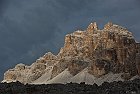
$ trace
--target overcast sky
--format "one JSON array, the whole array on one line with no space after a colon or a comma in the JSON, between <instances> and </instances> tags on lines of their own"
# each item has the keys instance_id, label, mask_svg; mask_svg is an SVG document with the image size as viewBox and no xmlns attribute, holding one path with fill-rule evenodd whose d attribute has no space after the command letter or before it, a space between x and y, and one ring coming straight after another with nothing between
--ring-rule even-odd
<instances>
[{"instance_id":1,"label":"overcast sky","mask_svg":"<svg viewBox=\"0 0 140 94\"><path fill-rule=\"evenodd\" d=\"M129 31L133 32L134 35L137 41L140 41L140 0L0 0L0 65L0 79L4 78L3 77L3 73L10 68L12 68L18 63L24 63L29 65L34 62L34 61L45 53L49 51L54 52L52 53L57 54L59 50L63 45L64 41L64 36L68 33L70 33L78 29L80 29L85 30L89 23L96 21L101 29L103 28L103 25L109 21L112 21L113 23L121 25L127 28L128 28Z\"/></svg>"}]
</instances>

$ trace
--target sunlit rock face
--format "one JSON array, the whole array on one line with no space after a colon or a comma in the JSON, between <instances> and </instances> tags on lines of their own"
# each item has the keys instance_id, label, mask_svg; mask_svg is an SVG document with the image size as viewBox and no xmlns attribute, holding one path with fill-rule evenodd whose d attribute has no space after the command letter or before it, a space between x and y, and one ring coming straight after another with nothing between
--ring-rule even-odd
<instances>
[{"instance_id":1,"label":"sunlit rock face","mask_svg":"<svg viewBox=\"0 0 140 94\"><path fill-rule=\"evenodd\" d=\"M99 78L111 72L115 74L122 73L122 79L127 80L133 77L133 76L140 75L140 43L136 43L133 36L131 32L130 32L125 28L121 26L114 24L110 22L106 24L102 30L98 29L96 22L90 24L86 30L82 31L79 30L65 36L65 40L64 47L61 48L59 53L56 56L49 52L44 55L34 62L31 66L27 66L23 64L16 65L16 67L7 71L4 76L4 81L8 82L17 80L23 83L30 83L36 80L48 72L51 71L51 76L49 80L54 79L52 78L56 77L67 68L70 73L70 74L74 76L86 68L88 69L88 73L96 77L97 78Z\"/></svg>"}]
</instances>

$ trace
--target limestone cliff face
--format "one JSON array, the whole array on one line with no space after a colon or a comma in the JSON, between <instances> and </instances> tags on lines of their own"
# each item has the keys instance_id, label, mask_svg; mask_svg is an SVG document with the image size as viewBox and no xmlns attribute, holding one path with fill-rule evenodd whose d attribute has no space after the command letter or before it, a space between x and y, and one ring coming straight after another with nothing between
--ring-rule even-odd
<instances>
[{"instance_id":1,"label":"limestone cliff face","mask_svg":"<svg viewBox=\"0 0 140 94\"><path fill-rule=\"evenodd\" d=\"M5 73L4 77L4 81L12 81L17 80L24 83L29 83L37 79L43 75L45 73L51 71L51 79L58 75L59 74L63 71L68 68L68 70L70 74L75 75L79 73L81 71L86 68L88 68L88 72L96 77L100 77L111 72L115 73L113 74L119 73L123 73L122 76L123 79L129 79L134 76L136 75L140 75L140 43L136 43L133 36L131 32L130 32L125 28L110 22L106 24L102 30L99 30L97 25L95 21L94 23L91 23L85 31L75 31L75 32L71 34L67 34L65 38L65 42L64 47L60 49L60 51L57 56L54 55L50 52L41 57L37 60L31 66L27 66L23 64L19 64L13 69L11 69L6 72Z\"/></svg>"}]
</instances>

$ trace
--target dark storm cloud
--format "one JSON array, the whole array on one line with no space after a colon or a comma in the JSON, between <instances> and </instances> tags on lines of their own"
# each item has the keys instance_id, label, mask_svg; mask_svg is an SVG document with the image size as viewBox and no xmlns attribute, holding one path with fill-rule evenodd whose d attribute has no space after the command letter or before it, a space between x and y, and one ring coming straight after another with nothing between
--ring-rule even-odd
<instances>
[{"instance_id":1,"label":"dark storm cloud","mask_svg":"<svg viewBox=\"0 0 140 94\"><path fill-rule=\"evenodd\" d=\"M50 51L56 54L63 45L64 39L65 34L72 32L77 29L85 29L88 24L93 21L97 21L98 22L100 27L102 28L104 24L108 22L108 20L126 27L131 31L135 34L134 35L138 41L140 41L140 37L139 39L140 34L139 29L140 31L140 23L139 19L140 15L140 5L139 7L140 1L138 0L83 0L1 0L0 3L0 51L1 49L0 58L1 65L0 68L1 74L2 76L3 72L9 68L11 68L16 64L21 62L26 64L30 64L37 58L42 55L46 52Z\"/></svg>"}]
</instances>

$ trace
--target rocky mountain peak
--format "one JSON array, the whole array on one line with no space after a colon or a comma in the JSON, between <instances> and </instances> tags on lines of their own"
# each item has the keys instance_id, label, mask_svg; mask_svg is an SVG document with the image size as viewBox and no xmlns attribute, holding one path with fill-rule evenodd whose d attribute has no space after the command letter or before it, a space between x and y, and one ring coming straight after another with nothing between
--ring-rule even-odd
<instances>
[{"instance_id":1,"label":"rocky mountain peak","mask_svg":"<svg viewBox=\"0 0 140 94\"><path fill-rule=\"evenodd\" d=\"M93 33L94 30L98 30L98 26L97 26L96 22L94 22L90 24L87 29L87 32L92 33Z\"/></svg>"},{"instance_id":2,"label":"rocky mountain peak","mask_svg":"<svg viewBox=\"0 0 140 94\"><path fill-rule=\"evenodd\" d=\"M110 30L113 25L113 23L112 22L108 22L104 27L105 30Z\"/></svg>"},{"instance_id":3,"label":"rocky mountain peak","mask_svg":"<svg viewBox=\"0 0 140 94\"><path fill-rule=\"evenodd\" d=\"M95 21L89 25L86 30L83 31L79 30L76 31L71 34L66 34L65 39L64 47L61 48L59 53L56 56L49 52L44 55L34 62L31 66L27 66L22 64L16 65L16 67L5 72L4 78L4 82L19 81L23 83L59 83L57 82L63 83L70 82L68 81L74 82L78 82L83 81L90 84L95 83L103 82L104 81L125 80L131 79L135 76L140 75L140 63L139 65L140 59L140 44L135 42L134 38L131 32L130 32L125 28L121 26L111 23L113 22L108 22L104 27L104 29L100 30L99 30L97 25Z\"/></svg>"}]
</instances>

